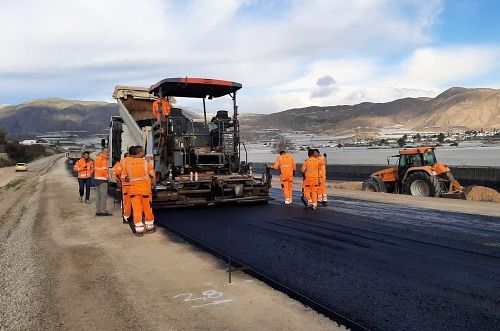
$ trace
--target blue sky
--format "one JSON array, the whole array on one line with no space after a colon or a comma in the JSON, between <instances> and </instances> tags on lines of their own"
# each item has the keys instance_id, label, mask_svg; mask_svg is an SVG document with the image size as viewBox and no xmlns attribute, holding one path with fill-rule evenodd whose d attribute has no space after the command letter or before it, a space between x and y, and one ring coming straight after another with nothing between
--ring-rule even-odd
<instances>
[{"instance_id":1,"label":"blue sky","mask_svg":"<svg viewBox=\"0 0 500 331\"><path fill-rule=\"evenodd\" d=\"M404 97L435 96L451 86L500 88L500 20L496 17L500 10L500 1L388 0L217 0L146 0L139 2L131 0L73 0L21 0L3 3L0 18L2 52L0 52L0 104L14 104L38 98L59 98L111 101L112 92L116 84L148 86L163 78L181 76L196 76L226 79L243 83L244 87L240 94L240 109L244 112L268 113L301 106L351 104L365 101L382 102ZM215 106L224 107L225 101Z\"/></svg>"}]
</instances>

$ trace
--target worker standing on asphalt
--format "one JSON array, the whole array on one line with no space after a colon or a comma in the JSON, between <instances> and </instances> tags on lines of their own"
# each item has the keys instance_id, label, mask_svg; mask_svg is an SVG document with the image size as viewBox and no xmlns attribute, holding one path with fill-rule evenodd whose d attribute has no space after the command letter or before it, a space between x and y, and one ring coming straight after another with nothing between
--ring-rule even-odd
<instances>
[{"instance_id":1,"label":"worker standing on asphalt","mask_svg":"<svg viewBox=\"0 0 500 331\"><path fill-rule=\"evenodd\" d=\"M286 206L290 206L292 202L293 182L293 178L295 174L296 168L296 163L292 155L288 153L287 154L285 150L281 150L279 155L273 165L268 165L268 167L275 169L280 169L280 178L281 186L283 190L284 198L284 203Z\"/></svg>"},{"instance_id":2,"label":"worker standing on asphalt","mask_svg":"<svg viewBox=\"0 0 500 331\"><path fill-rule=\"evenodd\" d=\"M314 151L315 153L315 157L317 157L319 161L319 176L318 197L318 202L324 204L322 205L327 205L328 199L327 195L326 182L326 163L327 161L325 152L322 156L320 153L319 149L315 149Z\"/></svg>"},{"instance_id":3,"label":"worker standing on asphalt","mask_svg":"<svg viewBox=\"0 0 500 331\"><path fill-rule=\"evenodd\" d=\"M123 222L124 224L129 222L129 219L132 214L132 208L130 196L130 182L124 180L125 178L125 173L123 170L128 164L132 159L134 155L134 145L128 149L129 152L124 154L124 158L113 167L113 173L118 184L121 188L122 194L122 210Z\"/></svg>"},{"instance_id":4,"label":"worker standing on asphalt","mask_svg":"<svg viewBox=\"0 0 500 331\"><path fill-rule=\"evenodd\" d=\"M148 233L152 233L156 231L154 223L154 218L151 203L152 189L155 177L154 169L151 163L143 159L144 155L144 150L142 146L134 146L134 156L130 162L123 169L125 176L121 175L124 181L130 183L130 195L132 204L133 214L136 236L143 236L144 232Z\"/></svg>"},{"instance_id":5,"label":"worker standing on asphalt","mask_svg":"<svg viewBox=\"0 0 500 331\"><path fill-rule=\"evenodd\" d=\"M95 160L95 164L94 181L96 188L96 216L112 216L112 214L107 211L106 207L108 187L109 172L108 163L108 148L103 148L101 152L97 156Z\"/></svg>"},{"instance_id":6,"label":"worker standing on asphalt","mask_svg":"<svg viewBox=\"0 0 500 331\"><path fill-rule=\"evenodd\" d=\"M82 158L77 161L74 167L74 171L78 172L79 192L80 198L80 202L83 202L83 197L85 192L85 203L90 204L90 189L91 181L94 170L94 165L93 161L89 157L89 153L90 152L86 151L82 153Z\"/></svg>"},{"instance_id":7,"label":"worker standing on asphalt","mask_svg":"<svg viewBox=\"0 0 500 331\"><path fill-rule=\"evenodd\" d=\"M314 150L310 149L308 152L308 159L303 162L302 169L302 173L304 180L304 196L307 201L307 208L317 209L317 197L319 174L319 160L314 155Z\"/></svg>"}]
</instances>

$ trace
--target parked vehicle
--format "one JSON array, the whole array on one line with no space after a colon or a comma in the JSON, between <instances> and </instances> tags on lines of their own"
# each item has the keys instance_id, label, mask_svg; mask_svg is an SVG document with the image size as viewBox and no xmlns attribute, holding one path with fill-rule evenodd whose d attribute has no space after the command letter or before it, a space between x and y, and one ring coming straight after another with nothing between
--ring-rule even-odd
<instances>
[{"instance_id":1,"label":"parked vehicle","mask_svg":"<svg viewBox=\"0 0 500 331\"><path fill-rule=\"evenodd\" d=\"M28 165L25 163L16 163L15 170L17 172L23 172L28 171Z\"/></svg>"}]
</instances>

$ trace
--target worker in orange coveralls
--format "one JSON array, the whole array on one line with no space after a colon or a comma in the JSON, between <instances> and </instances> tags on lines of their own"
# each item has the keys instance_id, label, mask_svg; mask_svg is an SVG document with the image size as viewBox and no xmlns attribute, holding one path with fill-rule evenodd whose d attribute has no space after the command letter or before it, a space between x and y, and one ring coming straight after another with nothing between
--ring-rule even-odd
<instances>
[{"instance_id":1,"label":"worker in orange coveralls","mask_svg":"<svg viewBox=\"0 0 500 331\"><path fill-rule=\"evenodd\" d=\"M314 155L314 150L309 149L308 152L308 159L303 162L302 169L301 168L304 181L303 187L304 191L304 196L307 201L307 208L316 209L317 207L317 195L319 179L319 175L320 167L319 160Z\"/></svg>"},{"instance_id":2,"label":"worker in orange coveralls","mask_svg":"<svg viewBox=\"0 0 500 331\"><path fill-rule=\"evenodd\" d=\"M130 182L125 182L122 178L122 174L124 174L123 170L132 159L133 155L133 150L134 150L133 146L129 148L129 152L125 153L124 157L120 162L116 163L112 170L118 185L121 187L122 195L122 215L124 224L128 223L132 212L132 208L130 196Z\"/></svg>"},{"instance_id":3,"label":"worker in orange coveralls","mask_svg":"<svg viewBox=\"0 0 500 331\"><path fill-rule=\"evenodd\" d=\"M156 231L154 223L154 217L151 203L152 189L155 177L154 169L151 163L143 159L144 155L144 150L142 146L134 146L134 156L132 159L123 170L124 174L122 177L124 181L130 183L130 195L136 236L142 237L144 233L152 233Z\"/></svg>"},{"instance_id":4,"label":"worker in orange coveralls","mask_svg":"<svg viewBox=\"0 0 500 331\"><path fill-rule=\"evenodd\" d=\"M319 177L318 198L318 202L324 204L322 205L327 205L328 199L327 195L326 182L326 153L322 155L320 153L319 149L314 149L315 155L318 158L319 162L320 169L319 170Z\"/></svg>"},{"instance_id":5,"label":"worker in orange coveralls","mask_svg":"<svg viewBox=\"0 0 500 331\"><path fill-rule=\"evenodd\" d=\"M293 178L295 174L296 168L296 163L292 155L288 153L287 154L285 150L281 150L280 153L275 162L272 166L268 166L274 169L280 169L280 178L281 186L283 190L284 198L284 203L286 206L290 206L292 202L293 182Z\"/></svg>"}]
</instances>

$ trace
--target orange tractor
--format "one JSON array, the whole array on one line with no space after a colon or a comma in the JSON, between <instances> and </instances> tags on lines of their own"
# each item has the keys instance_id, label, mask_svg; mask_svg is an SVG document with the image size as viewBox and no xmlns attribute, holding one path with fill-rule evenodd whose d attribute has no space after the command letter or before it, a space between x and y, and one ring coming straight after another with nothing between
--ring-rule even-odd
<instances>
[{"instance_id":1,"label":"orange tractor","mask_svg":"<svg viewBox=\"0 0 500 331\"><path fill-rule=\"evenodd\" d=\"M369 191L405 194L417 196L434 197L465 198L464 188L460 184L453 176L448 166L442 163L437 162L433 147L417 147L419 148L400 149L399 154L391 157L398 158L396 165L393 167L378 171L372 174L369 179L363 183L363 191ZM390 164L389 157L388 164Z\"/></svg>"}]
</instances>

